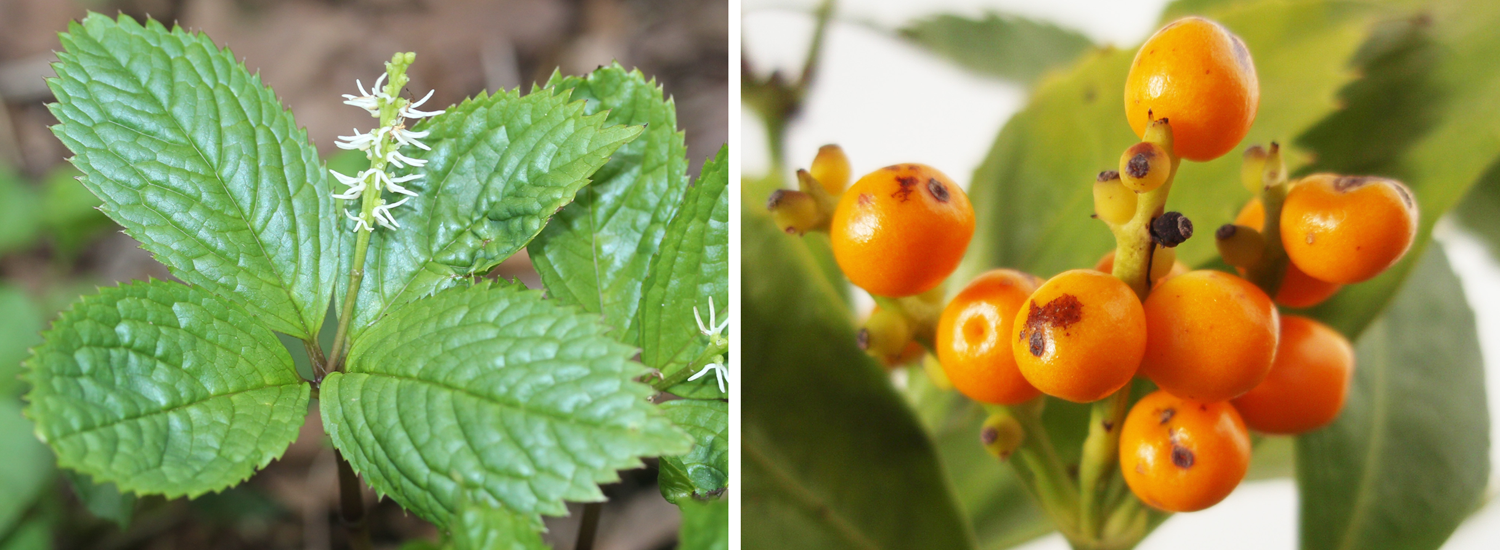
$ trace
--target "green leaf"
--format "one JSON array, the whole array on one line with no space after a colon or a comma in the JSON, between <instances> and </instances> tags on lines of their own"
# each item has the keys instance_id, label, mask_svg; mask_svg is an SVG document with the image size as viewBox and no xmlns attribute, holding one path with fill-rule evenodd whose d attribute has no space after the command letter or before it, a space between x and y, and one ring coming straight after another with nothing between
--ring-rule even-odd
<instances>
[{"instance_id":1,"label":"green leaf","mask_svg":"<svg viewBox=\"0 0 1500 550\"><path fill-rule=\"evenodd\" d=\"M1303 549L1365 548L1436 549L1480 503L1489 473L1489 416L1486 404L1484 370L1473 316L1460 284L1439 247L1429 250L1414 272L1416 283L1404 286L1384 316L1373 324L1357 342L1355 375L1344 410L1332 425L1297 438L1297 478L1301 496L1301 537Z\"/></svg>"},{"instance_id":2,"label":"green leaf","mask_svg":"<svg viewBox=\"0 0 1500 550\"><path fill-rule=\"evenodd\" d=\"M615 338L629 345L639 344L639 328L635 325L651 262L688 185L686 151L683 134L676 128L675 102L665 98L661 88L637 71L628 71L616 64L596 70L585 77L553 77L546 86L556 93L569 92L574 100L586 100L585 114L607 113L606 123L646 127L640 137L616 150L612 158L592 176L593 182L579 191L574 202L563 208L528 247L531 260L552 298L594 313L602 313Z\"/></svg>"},{"instance_id":3,"label":"green leaf","mask_svg":"<svg viewBox=\"0 0 1500 550\"><path fill-rule=\"evenodd\" d=\"M921 548L931 550L974 547L974 539L938 462L933 443L891 385L882 368L856 347L850 316L834 288L817 275L815 260L800 240L777 230L764 212L753 210L757 200L744 200L742 345L756 352L744 354L743 402L743 541L745 548L812 549L871 548Z\"/></svg>"},{"instance_id":4,"label":"green leaf","mask_svg":"<svg viewBox=\"0 0 1500 550\"><path fill-rule=\"evenodd\" d=\"M52 532L52 526L46 521L39 518L27 521L19 526L5 538L0 540L0 550L51 550L55 548Z\"/></svg>"},{"instance_id":5,"label":"green leaf","mask_svg":"<svg viewBox=\"0 0 1500 550\"><path fill-rule=\"evenodd\" d=\"M20 404L14 399L8 396L0 400L0 449L3 449L4 467L0 467L0 537L11 532L39 495L52 481L52 460L45 446L38 442L32 431L32 424L22 414Z\"/></svg>"},{"instance_id":6,"label":"green leaf","mask_svg":"<svg viewBox=\"0 0 1500 550\"><path fill-rule=\"evenodd\" d=\"M670 502L681 505L688 500L714 497L726 490L728 481L728 405L726 401L706 400L678 400L662 404L661 408L670 420L694 439L694 445L688 453L680 456L663 456L659 463L659 484L663 497Z\"/></svg>"},{"instance_id":7,"label":"green leaf","mask_svg":"<svg viewBox=\"0 0 1500 550\"><path fill-rule=\"evenodd\" d=\"M72 471L64 470L64 475L73 489L76 496L95 517L113 522L123 530L128 527L134 514L137 497L130 493L121 493L113 483L94 483L88 477Z\"/></svg>"},{"instance_id":8,"label":"green leaf","mask_svg":"<svg viewBox=\"0 0 1500 550\"><path fill-rule=\"evenodd\" d=\"M194 497L237 484L286 450L304 422L311 387L295 374L292 360L272 332L261 327L236 306L197 288L169 281L151 281L104 289L97 295L85 297L59 317L27 363L29 384L27 416L37 423L36 433L56 451L59 465L138 494Z\"/></svg>"},{"instance_id":9,"label":"green leaf","mask_svg":"<svg viewBox=\"0 0 1500 550\"><path fill-rule=\"evenodd\" d=\"M451 532L451 547L456 550L550 550L540 536L541 525L531 517L517 514L503 508L466 504L459 509L455 516L454 526Z\"/></svg>"},{"instance_id":10,"label":"green leaf","mask_svg":"<svg viewBox=\"0 0 1500 550\"><path fill-rule=\"evenodd\" d=\"M502 506L522 514L566 515L565 501L603 501L598 484L617 480L616 470L641 466L639 457L687 452L690 441L647 400L652 389L633 380L647 371L642 365L628 360L634 350L607 337L598 317L542 299L538 292L482 282L470 288L456 287L397 308L352 346L346 372L330 374L322 383L320 405L325 427L337 447L369 484L420 516L444 527L465 498L479 505Z\"/></svg>"},{"instance_id":11,"label":"green leaf","mask_svg":"<svg viewBox=\"0 0 1500 550\"><path fill-rule=\"evenodd\" d=\"M522 97L518 91L473 97L422 124L416 129L431 132L424 141L432 150L403 153L427 161L426 166L401 173L421 173L424 177L406 186L419 194L394 213L401 229L373 232L355 320L357 340L371 323L395 306L426 296L488 271L525 246L561 208L568 204L617 148L638 136L640 127L605 126L605 113L586 114L587 103L545 90ZM345 253L345 267L352 259Z\"/></svg>"},{"instance_id":12,"label":"green leaf","mask_svg":"<svg viewBox=\"0 0 1500 550\"><path fill-rule=\"evenodd\" d=\"M1390 23L1372 40L1374 52L1365 70L1378 80L1365 87L1352 86L1343 93L1349 108L1327 124L1336 129L1307 137L1318 149L1320 168L1347 173L1366 170L1402 179L1412 190L1421 211L1417 240L1405 259L1374 279L1345 289L1313 310L1311 314L1355 339L1389 303L1428 247L1432 226L1473 188L1492 188L1500 184L1500 92L1500 68L1493 61L1500 53L1500 37L1489 30L1500 24L1500 4L1479 0L1449 0L1404 13L1411 21ZM1488 205L1481 190L1468 211L1482 215ZM1354 128L1355 132L1336 131L1338 124ZM1338 148L1325 144L1333 139L1343 140Z\"/></svg>"},{"instance_id":13,"label":"green leaf","mask_svg":"<svg viewBox=\"0 0 1500 550\"><path fill-rule=\"evenodd\" d=\"M0 312L5 312L0 317L0 399L10 399L19 391L22 363L29 354L30 348L41 340L39 334L43 324L43 318L41 312L23 292L0 282Z\"/></svg>"},{"instance_id":14,"label":"green leaf","mask_svg":"<svg viewBox=\"0 0 1500 550\"><path fill-rule=\"evenodd\" d=\"M37 206L39 200L36 193L16 175L4 166L0 166L0 255L31 246L40 224Z\"/></svg>"},{"instance_id":15,"label":"green leaf","mask_svg":"<svg viewBox=\"0 0 1500 550\"><path fill-rule=\"evenodd\" d=\"M1134 48L1095 53L1070 72L1042 82L1028 106L1008 122L975 176L969 192L976 211L976 235L955 281L963 281L988 268L1007 265L1046 276L1067 269L1092 266L1115 242L1107 226L1090 218L1093 212L1091 183L1098 171L1117 168L1121 151L1138 140L1125 121L1122 95ZM1318 0L1251 2L1212 16L1243 38L1254 56L1261 87L1259 116L1244 143L1260 143L1292 136L1334 110L1333 94L1351 75L1345 64L1364 36L1369 9L1362 5ZM1212 228L1230 220L1249 195L1239 184L1240 155L1230 154L1208 163L1183 162L1167 208L1183 212L1201 228ZM1195 266L1217 255L1211 238L1195 238L1177 248L1179 260Z\"/></svg>"},{"instance_id":16,"label":"green leaf","mask_svg":"<svg viewBox=\"0 0 1500 550\"><path fill-rule=\"evenodd\" d=\"M681 208L667 228L660 254L653 263L650 280L641 308L641 361L669 376L693 365L689 364L706 350L710 342L699 330L696 319L700 316L705 324L733 318L728 310L728 259L729 255L728 154L725 146L714 158L703 166L698 181L688 191ZM715 399L725 397L712 375L670 387L669 392L682 397L700 399ZM709 301L715 304L714 319L709 319Z\"/></svg>"},{"instance_id":17,"label":"green leaf","mask_svg":"<svg viewBox=\"0 0 1500 550\"><path fill-rule=\"evenodd\" d=\"M911 22L899 30L900 36L970 70L986 75L1028 83L1033 82L1047 72L1070 63L1094 45L1087 37L1079 32L1036 20L991 12L979 19L943 14Z\"/></svg>"},{"instance_id":18,"label":"green leaf","mask_svg":"<svg viewBox=\"0 0 1500 550\"><path fill-rule=\"evenodd\" d=\"M679 536L678 550L727 550L729 546L729 502L721 499L709 502L683 501L682 506L682 524Z\"/></svg>"},{"instance_id":19,"label":"green leaf","mask_svg":"<svg viewBox=\"0 0 1500 550\"><path fill-rule=\"evenodd\" d=\"M93 13L62 36L56 77L47 81L58 101L49 107L61 123L52 129L74 154L72 161L84 174L83 183L104 202L103 211L120 224L179 279L238 302L269 328L304 339L314 334L327 310L336 269L334 209L326 174L311 143L273 94L227 50L219 50L206 36L148 21L144 27L123 14L118 21Z\"/></svg>"}]
</instances>

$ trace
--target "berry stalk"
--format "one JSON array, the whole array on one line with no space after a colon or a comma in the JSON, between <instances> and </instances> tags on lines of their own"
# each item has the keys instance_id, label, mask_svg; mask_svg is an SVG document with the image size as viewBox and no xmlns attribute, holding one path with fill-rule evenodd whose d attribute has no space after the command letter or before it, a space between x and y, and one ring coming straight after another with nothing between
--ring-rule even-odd
<instances>
[{"instance_id":1,"label":"berry stalk","mask_svg":"<svg viewBox=\"0 0 1500 550\"><path fill-rule=\"evenodd\" d=\"M1289 188L1284 163L1277 144L1273 142L1269 148L1261 174L1261 185L1260 196L1264 209L1264 220L1261 232L1264 240L1264 250L1259 261L1246 269L1246 279L1257 285L1269 296L1276 297L1288 268L1289 260L1282 242L1280 224L1281 212Z\"/></svg>"}]
</instances>

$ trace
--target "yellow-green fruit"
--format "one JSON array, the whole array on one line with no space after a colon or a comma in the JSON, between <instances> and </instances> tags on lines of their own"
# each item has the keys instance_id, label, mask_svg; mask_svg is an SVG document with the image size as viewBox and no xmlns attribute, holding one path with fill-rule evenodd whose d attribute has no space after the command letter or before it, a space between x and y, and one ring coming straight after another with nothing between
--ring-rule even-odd
<instances>
[{"instance_id":1,"label":"yellow-green fruit","mask_svg":"<svg viewBox=\"0 0 1500 550\"><path fill-rule=\"evenodd\" d=\"M1098 218L1112 225L1121 225L1127 223L1134 215L1138 200L1136 193L1122 185L1119 173L1115 171L1104 171L1099 174L1093 186L1093 193L1095 204L1095 211Z\"/></svg>"},{"instance_id":2,"label":"yellow-green fruit","mask_svg":"<svg viewBox=\"0 0 1500 550\"><path fill-rule=\"evenodd\" d=\"M1171 172L1171 160L1166 150L1157 144L1149 142L1140 142L1126 150L1121 157L1119 170L1121 181L1127 188L1137 192L1149 192L1159 187L1166 182Z\"/></svg>"},{"instance_id":3,"label":"yellow-green fruit","mask_svg":"<svg viewBox=\"0 0 1500 550\"><path fill-rule=\"evenodd\" d=\"M830 144L821 147L814 159L809 170L812 176L827 190L830 195L839 195L848 185L851 172L849 160L842 148L837 145Z\"/></svg>"},{"instance_id":4,"label":"yellow-green fruit","mask_svg":"<svg viewBox=\"0 0 1500 550\"><path fill-rule=\"evenodd\" d=\"M981 430L981 442L990 454L1001 460L1006 460L1024 441L1025 435L1023 427L1009 412L1001 412L991 415L985 422Z\"/></svg>"},{"instance_id":5,"label":"yellow-green fruit","mask_svg":"<svg viewBox=\"0 0 1500 550\"><path fill-rule=\"evenodd\" d=\"M1225 224L1218 229L1215 234L1216 244L1221 255L1225 262L1232 266L1239 267L1249 267L1259 263L1264 253L1265 241L1260 232L1253 228L1241 225Z\"/></svg>"},{"instance_id":6,"label":"yellow-green fruit","mask_svg":"<svg viewBox=\"0 0 1500 550\"><path fill-rule=\"evenodd\" d=\"M1255 145L1245 150L1241 170L1241 180L1245 188L1253 193L1259 194L1264 186L1263 179L1263 173L1266 165L1267 153L1265 149L1259 145Z\"/></svg>"},{"instance_id":7,"label":"yellow-green fruit","mask_svg":"<svg viewBox=\"0 0 1500 550\"><path fill-rule=\"evenodd\" d=\"M912 339L912 328L906 318L901 314L876 307L857 336L859 347L871 355L879 358L900 357Z\"/></svg>"},{"instance_id":8,"label":"yellow-green fruit","mask_svg":"<svg viewBox=\"0 0 1500 550\"><path fill-rule=\"evenodd\" d=\"M823 217L815 199L806 193L799 191L782 189L772 192L767 201L767 208L778 228L789 234L800 235L809 230L818 228Z\"/></svg>"}]
</instances>

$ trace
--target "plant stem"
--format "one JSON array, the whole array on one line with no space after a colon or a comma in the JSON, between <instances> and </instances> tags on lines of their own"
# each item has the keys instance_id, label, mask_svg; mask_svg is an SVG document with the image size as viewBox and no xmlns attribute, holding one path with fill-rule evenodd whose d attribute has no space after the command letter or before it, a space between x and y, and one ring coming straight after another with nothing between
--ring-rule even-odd
<instances>
[{"instance_id":1,"label":"plant stem","mask_svg":"<svg viewBox=\"0 0 1500 550\"><path fill-rule=\"evenodd\" d=\"M712 343L691 362L671 375L652 382L651 386L658 391L662 391L684 382L700 369L708 364L710 360L717 356L727 353L728 345L727 340L721 343Z\"/></svg>"},{"instance_id":2,"label":"plant stem","mask_svg":"<svg viewBox=\"0 0 1500 550\"><path fill-rule=\"evenodd\" d=\"M1091 410L1089 433L1084 443L1080 465L1080 524L1084 534L1090 538L1098 538L1102 526L1097 516L1100 509L1099 497L1104 490L1101 481L1112 472L1118 453L1120 427L1128 406L1131 387L1127 385L1108 398L1094 403Z\"/></svg>"},{"instance_id":3,"label":"plant stem","mask_svg":"<svg viewBox=\"0 0 1500 550\"><path fill-rule=\"evenodd\" d=\"M371 550L372 544L366 518L361 483L349 464L336 448L334 451L338 469L341 509L341 517L347 532L350 547L354 550Z\"/></svg>"},{"instance_id":4,"label":"plant stem","mask_svg":"<svg viewBox=\"0 0 1500 550\"><path fill-rule=\"evenodd\" d=\"M358 234L353 262L347 287L345 299L341 309L330 357L329 372L341 370L346 346L348 329L352 319L360 287L364 274L364 265L372 232L360 230ZM366 207L364 211L367 216L373 209L373 202L366 200Z\"/></svg>"},{"instance_id":5,"label":"plant stem","mask_svg":"<svg viewBox=\"0 0 1500 550\"><path fill-rule=\"evenodd\" d=\"M575 550L592 550L596 536L602 509L602 503L594 502L584 504L584 508L577 540L575 544Z\"/></svg>"},{"instance_id":6,"label":"plant stem","mask_svg":"<svg viewBox=\"0 0 1500 550\"><path fill-rule=\"evenodd\" d=\"M1030 402L1008 407L1009 412L1022 426L1025 435L1020 446L1009 461L1024 485L1028 487L1056 526L1071 540L1077 538L1076 525L1077 489L1057 454L1049 435L1041 421L1041 409L1045 398L1038 398ZM1004 407L997 405L983 404L992 413Z\"/></svg>"},{"instance_id":7,"label":"plant stem","mask_svg":"<svg viewBox=\"0 0 1500 550\"><path fill-rule=\"evenodd\" d=\"M327 361L319 344L315 339L303 340L304 347L311 363L315 380L320 381L326 373Z\"/></svg>"},{"instance_id":8,"label":"plant stem","mask_svg":"<svg viewBox=\"0 0 1500 550\"><path fill-rule=\"evenodd\" d=\"M1247 279L1265 291L1268 296L1276 296L1290 263L1281 239L1279 224L1282 208L1288 191L1278 145L1272 144L1272 154L1267 158L1266 180L1260 196L1264 210L1264 219L1261 232L1266 246L1260 261L1246 270Z\"/></svg>"}]
</instances>

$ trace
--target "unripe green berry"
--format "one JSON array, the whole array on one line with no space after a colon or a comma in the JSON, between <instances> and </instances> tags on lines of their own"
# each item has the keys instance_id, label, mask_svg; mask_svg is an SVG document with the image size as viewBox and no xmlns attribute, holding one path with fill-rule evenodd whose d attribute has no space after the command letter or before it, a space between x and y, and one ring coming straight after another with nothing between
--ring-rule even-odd
<instances>
[{"instance_id":1,"label":"unripe green berry","mask_svg":"<svg viewBox=\"0 0 1500 550\"><path fill-rule=\"evenodd\" d=\"M1176 261L1175 248L1171 248L1162 246L1156 246L1153 252L1150 269L1150 279L1154 285L1159 280L1169 274L1172 270Z\"/></svg>"},{"instance_id":2,"label":"unripe green berry","mask_svg":"<svg viewBox=\"0 0 1500 550\"><path fill-rule=\"evenodd\" d=\"M767 207L777 227L790 234L801 235L807 231L819 228L820 224L827 225L815 199L806 193L799 191L781 189L772 192L767 201Z\"/></svg>"},{"instance_id":3,"label":"unripe green berry","mask_svg":"<svg viewBox=\"0 0 1500 550\"><path fill-rule=\"evenodd\" d=\"M1241 180L1245 188L1253 193L1259 194L1264 185L1262 178L1268 153L1265 148L1257 144L1245 150L1241 170Z\"/></svg>"},{"instance_id":4,"label":"unripe green berry","mask_svg":"<svg viewBox=\"0 0 1500 550\"><path fill-rule=\"evenodd\" d=\"M1127 223L1134 215L1138 200L1136 193L1122 185L1119 173L1115 171L1104 171L1098 175L1093 186L1093 192L1096 216L1107 223L1113 225L1121 225Z\"/></svg>"},{"instance_id":5,"label":"unripe green berry","mask_svg":"<svg viewBox=\"0 0 1500 550\"><path fill-rule=\"evenodd\" d=\"M1019 448L1025 439L1025 432L1019 421L1007 411L994 413L984 423L980 434L981 442L990 454L1001 460L1005 460Z\"/></svg>"},{"instance_id":6,"label":"unripe green berry","mask_svg":"<svg viewBox=\"0 0 1500 550\"><path fill-rule=\"evenodd\" d=\"M1128 188L1137 192L1149 192L1159 187L1166 182L1171 172L1171 159L1166 150L1157 144L1149 142L1140 142L1127 149L1121 156L1119 170L1122 183Z\"/></svg>"},{"instance_id":7,"label":"unripe green berry","mask_svg":"<svg viewBox=\"0 0 1500 550\"><path fill-rule=\"evenodd\" d=\"M911 325L903 314L880 308L876 308L857 335L857 345L872 356L883 359L900 356L912 339L913 333Z\"/></svg>"},{"instance_id":8,"label":"unripe green berry","mask_svg":"<svg viewBox=\"0 0 1500 550\"><path fill-rule=\"evenodd\" d=\"M1230 224L1225 224L1218 229L1215 234L1216 245L1224 261L1232 266L1248 268L1259 263L1263 255L1265 247L1265 240L1261 233L1255 229L1247 226Z\"/></svg>"},{"instance_id":9,"label":"unripe green berry","mask_svg":"<svg viewBox=\"0 0 1500 550\"><path fill-rule=\"evenodd\" d=\"M820 148L809 169L810 175L824 187L830 195L839 195L847 186L850 179L851 170L849 161L847 156L839 145L829 144Z\"/></svg>"}]
</instances>

